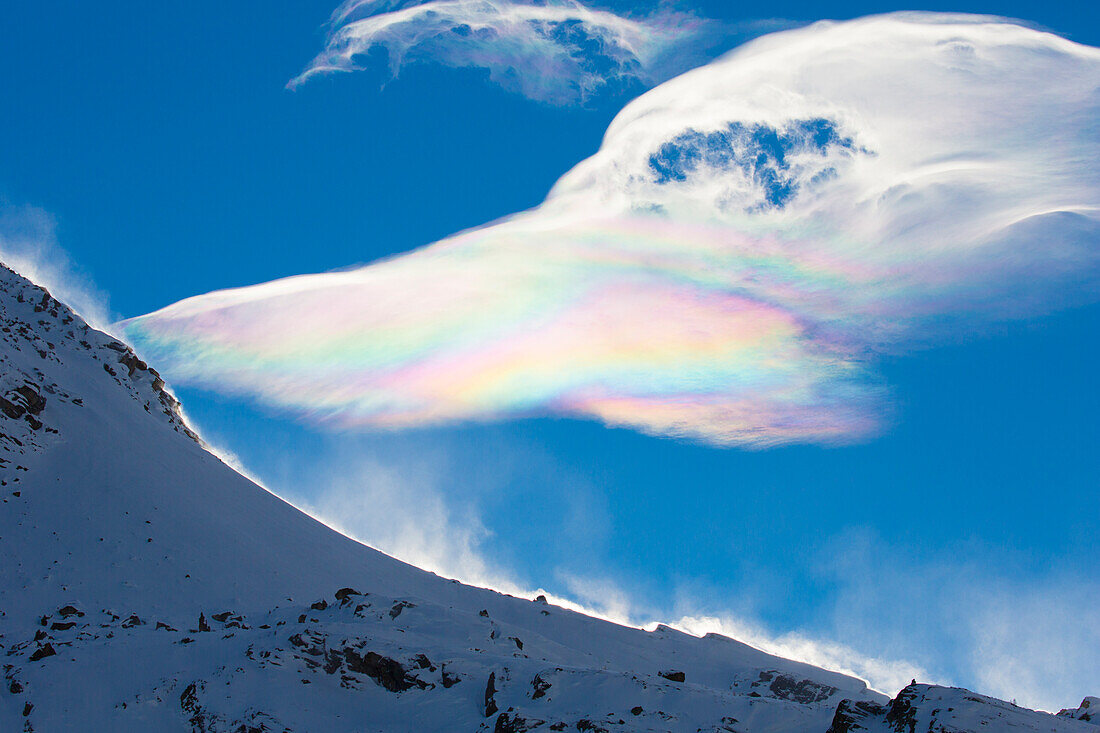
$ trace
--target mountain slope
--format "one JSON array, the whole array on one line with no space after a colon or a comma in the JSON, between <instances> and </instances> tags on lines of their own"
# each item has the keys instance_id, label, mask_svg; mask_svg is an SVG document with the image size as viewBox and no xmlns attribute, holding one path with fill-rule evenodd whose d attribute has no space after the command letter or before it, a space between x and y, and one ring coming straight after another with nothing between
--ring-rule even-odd
<instances>
[{"instance_id":1,"label":"mountain slope","mask_svg":"<svg viewBox=\"0 0 1100 733\"><path fill-rule=\"evenodd\" d=\"M845 705L872 712L889 703L858 679L772 656L721 636L697 638L663 627L651 632L619 626L547 604L468 587L409 566L338 534L241 476L203 448L157 374L118 341L93 329L42 290L6 268L0 271L0 492L0 651L4 656L4 681L0 693L0 730L357 731L451 730L825 731ZM1085 722L1035 713L1048 731L1096 730Z\"/></svg>"}]
</instances>

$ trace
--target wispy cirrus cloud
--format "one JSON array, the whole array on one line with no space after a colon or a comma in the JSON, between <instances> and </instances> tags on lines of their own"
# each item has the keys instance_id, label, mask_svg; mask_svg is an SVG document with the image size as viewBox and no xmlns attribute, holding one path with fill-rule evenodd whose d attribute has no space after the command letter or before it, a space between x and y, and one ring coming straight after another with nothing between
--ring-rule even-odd
<instances>
[{"instance_id":1,"label":"wispy cirrus cloud","mask_svg":"<svg viewBox=\"0 0 1100 733\"><path fill-rule=\"evenodd\" d=\"M424 62L485 69L495 83L531 98L556 105L582 102L608 84L638 82L649 87L698 62L698 44L711 24L688 13L666 9L643 15L627 16L589 7L573 0L547 0L543 2L517 2L513 0L348 0L333 13L324 49L289 86L296 86L321 73L361 70L360 59L374 48L385 49L392 75L409 63Z\"/></svg>"},{"instance_id":2,"label":"wispy cirrus cloud","mask_svg":"<svg viewBox=\"0 0 1100 733\"><path fill-rule=\"evenodd\" d=\"M613 121L598 152L562 177L540 207L411 253L351 271L304 276L192 298L124 324L125 332L176 381L243 394L342 429L375 429L549 414L596 418L607 424L720 445L766 446L794 442L833 443L858 439L879 429L888 403L873 366L877 355L921 347L958 331L1096 299L1100 277L1100 96L1100 50L997 19L957 15L899 14L812 26L759 38L724 58L667 82L632 102Z\"/></svg>"}]
</instances>

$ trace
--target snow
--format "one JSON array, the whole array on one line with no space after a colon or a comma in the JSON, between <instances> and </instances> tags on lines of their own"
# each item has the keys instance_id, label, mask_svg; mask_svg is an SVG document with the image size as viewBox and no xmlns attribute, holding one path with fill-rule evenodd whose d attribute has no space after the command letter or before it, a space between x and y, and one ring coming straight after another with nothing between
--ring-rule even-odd
<instances>
[{"instance_id":1,"label":"snow","mask_svg":"<svg viewBox=\"0 0 1100 733\"><path fill-rule=\"evenodd\" d=\"M648 632L589 617L560 607L464 585L420 570L340 535L242 476L209 452L187 426L161 380L128 347L84 324L78 316L18 275L6 269L0 271L0 498L0 649L5 659L0 697L0 731L156 730L161 731L403 731L407 730L826 731L843 699L878 709L889 701L856 678L773 656L717 634L699 638L664 627ZM1024 730L1095 730L1085 722L1017 709ZM955 708L999 712L1008 704L983 698Z\"/></svg>"}]
</instances>

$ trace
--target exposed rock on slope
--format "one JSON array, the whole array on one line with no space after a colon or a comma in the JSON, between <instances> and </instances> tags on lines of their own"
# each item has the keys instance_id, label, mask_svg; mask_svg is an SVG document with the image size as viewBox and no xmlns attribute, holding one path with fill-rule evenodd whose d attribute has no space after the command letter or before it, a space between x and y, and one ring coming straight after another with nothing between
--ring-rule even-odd
<instances>
[{"instance_id":1,"label":"exposed rock on slope","mask_svg":"<svg viewBox=\"0 0 1100 733\"><path fill-rule=\"evenodd\" d=\"M421 571L343 537L232 471L195 441L160 378L123 344L91 328L42 290L6 269L0 271L0 434L0 645L4 677L0 690L0 731L124 730L191 731L688 731L824 731L830 726L886 725L892 703L851 677L771 656L722 636L695 638L662 626L650 633L594 619L550 605L473 588ZM1092 727L1078 720L1022 711L1023 730L1072 731ZM924 688L911 704L922 725L932 695L941 688ZM974 696L973 709L994 712L1008 704ZM844 710L864 715L840 723Z\"/></svg>"},{"instance_id":2,"label":"exposed rock on slope","mask_svg":"<svg viewBox=\"0 0 1100 733\"><path fill-rule=\"evenodd\" d=\"M881 705L865 701L844 701L839 705L828 733L851 733L857 731L872 733L952 733L986 731L1076 731L1080 733L1095 733L1095 728L1074 720L1060 721L1050 714L1022 708L1011 703L976 694L964 689L918 684L912 684L904 688L889 704Z\"/></svg>"},{"instance_id":3,"label":"exposed rock on slope","mask_svg":"<svg viewBox=\"0 0 1100 733\"><path fill-rule=\"evenodd\" d=\"M87 371L101 368L103 376L96 375L94 382L113 381L116 388L126 392L144 411L160 413L174 430L195 437L186 426L180 414L178 402L165 388L164 381L123 343L90 327L46 291L0 265L0 337L4 346L0 351L0 468L18 462L18 457L44 448L59 431L48 419L43 419L43 412L50 401L82 407L84 402L61 385L65 383L83 388L90 376ZM51 409L48 418L60 412Z\"/></svg>"},{"instance_id":4,"label":"exposed rock on slope","mask_svg":"<svg viewBox=\"0 0 1100 733\"><path fill-rule=\"evenodd\" d=\"M1081 705L1076 708L1062 710L1057 714L1060 716L1092 723L1100 727L1100 698L1089 696L1082 701Z\"/></svg>"}]
</instances>

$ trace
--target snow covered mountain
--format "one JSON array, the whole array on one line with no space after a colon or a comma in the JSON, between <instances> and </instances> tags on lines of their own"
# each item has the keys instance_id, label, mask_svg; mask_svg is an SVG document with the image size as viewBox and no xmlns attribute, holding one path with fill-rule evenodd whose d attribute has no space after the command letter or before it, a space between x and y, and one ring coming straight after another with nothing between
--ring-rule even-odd
<instances>
[{"instance_id":1,"label":"snow covered mountain","mask_svg":"<svg viewBox=\"0 0 1100 733\"><path fill-rule=\"evenodd\" d=\"M1016 730L1097 733L1088 713L1090 702L1054 717L956 689L911 685L892 702L854 678L776 657L716 634L698 638L664 627L648 632L595 619L538 600L516 598L437 577L352 541L307 516L225 465L190 431L160 377L125 345L94 329L43 290L4 267L0 275L0 640L4 677L0 693L0 731L529 731L974 731Z\"/></svg>"}]
</instances>

